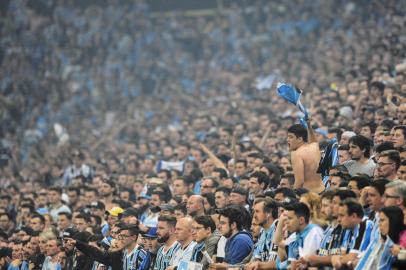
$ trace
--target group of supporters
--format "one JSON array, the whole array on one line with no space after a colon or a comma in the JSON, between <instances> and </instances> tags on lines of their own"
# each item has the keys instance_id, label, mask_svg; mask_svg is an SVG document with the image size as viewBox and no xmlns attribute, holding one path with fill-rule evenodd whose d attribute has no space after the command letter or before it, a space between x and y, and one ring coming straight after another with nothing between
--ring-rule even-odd
<instances>
[{"instance_id":1,"label":"group of supporters","mask_svg":"<svg viewBox=\"0 0 406 270\"><path fill-rule=\"evenodd\" d=\"M125 170L112 174L102 169L94 170L84 163L83 154L79 149L72 153L73 164L67 167L60 183L63 187L55 186L23 194L14 184L4 188L0 200L0 261L2 269L157 269L250 269L301 269L315 267L342 269L388 269L405 266L406 230L406 177L405 144L406 125L394 126L386 140L371 148L372 141L362 135L353 135L347 139L342 135L338 153L338 164L331 167L324 183L317 170L322 168L323 159L316 134L309 120L306 128L300 124L290 125L286 135L292 161L284 168L275 164L259 150L240 148L237 158L226 165L202 143L201 151L206 154L199 167L190 152L190 146L185 142L179 146L178 153L184 153L185 160L157 162L143 180ZM181 171L168 167L181 165Z\"/></svg>"},{"instance_id":2,"label":"group of supporters","mask_svg":"<svg viewBox=\"0 0 406 270\"><path fill-rule=\"evenodd\" d=\"M14 0L0 4L0 81L0 269L86 270L259 269L405 269L406 246L406 37L403 30L406 25L405 2L396 0L380 1L241 1L241 5L224 3L224 8L214 12L157 14L148 10L148 1L90 1ZM276 95L276 80L288 82L303 90L302 103L308 107L310 118L302 122L300 111Z\"/></svg>"}]
</instances>

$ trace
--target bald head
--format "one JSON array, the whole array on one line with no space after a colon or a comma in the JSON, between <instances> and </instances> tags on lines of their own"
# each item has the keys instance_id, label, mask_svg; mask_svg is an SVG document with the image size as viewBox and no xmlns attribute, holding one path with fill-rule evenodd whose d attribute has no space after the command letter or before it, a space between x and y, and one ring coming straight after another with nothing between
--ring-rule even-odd
<instances>
[{"instance_id":1,"label":"bald head","mask_svg":"<svg viewBox=\"0 0 406 270\"><path fill-rule=\"evenodd\" d=\"M187 214L192 217L204 215L204 199L202 196L198 195L193 195L191 196L190 196L187 202Z\"/></svg>"},{"instance_id":2,"label":"bald head","mask_svg":"<svg viewBox=\"0 0 406 270\"><path fill-rule=\"evenodd\" d=\"M176 226L175 233L177 241L182 245L186 244L186 245L190 243L191 240L192 242L192 229L193 219L190 217L183 217L185 218L181 218L177 221Z\"/></svg>"}]
</instances>

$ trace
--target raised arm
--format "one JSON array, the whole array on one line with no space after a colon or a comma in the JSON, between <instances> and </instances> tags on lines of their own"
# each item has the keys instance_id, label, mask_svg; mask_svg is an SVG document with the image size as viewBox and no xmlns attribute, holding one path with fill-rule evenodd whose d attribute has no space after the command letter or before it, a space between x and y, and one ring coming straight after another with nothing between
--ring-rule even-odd
<instances>
[{"instance_id":1,"label":"raised arm","mask_svg":"<svg viewBox=\"0 0 406 270\"><path fill-rule=\"evenodd\" d=\"M311 119L309 116L309 119L307 121L307 129L308 139L308 143L318 143L316 136L311 124Z\"/></svg>"},{"instance_id":2,"label":"raised arm","mask_svg":"<svg viewBox=\"0 0 406 270\"><path fill-rule=\"evenodd\" d=\"M200 146L203 151L207 154L210 159L214 164L217 167L221 168L226 169L226 167L220 159L216 157L214 153L203 144L201 142Z\"/></svg>"}]
</instances>

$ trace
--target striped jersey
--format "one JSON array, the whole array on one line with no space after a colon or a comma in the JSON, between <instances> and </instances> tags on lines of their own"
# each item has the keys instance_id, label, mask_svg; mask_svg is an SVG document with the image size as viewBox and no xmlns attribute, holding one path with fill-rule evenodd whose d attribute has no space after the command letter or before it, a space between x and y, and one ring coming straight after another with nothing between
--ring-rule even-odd
<instances>
[{"instance_id":1,"label":"striped jersey","mask_svg":"<svg viewBox=\"0 0 406 270\"><path fill-rule=\"evenodd\" d=\"M273 236L277 225L278 220L275 220L272 224L267 230L263 230L259 238L253 254L254 259L256 259L262 261L272 261L276 260L277 252L278 247L272 243Z\"/></svg>"},{"instance_id":2,"label":"striped jersey","mask_svg":"<svg viewBox=\"0 0 406 270\"><path fill-rule=\"evenodd\" d=\"M374 225L372 221L368 220L364 220L353 229L347 229L343 237L342 250L345 253L359 253L366 250L370 242L373 231Z\"/></svg>"},{"instance_id":3,"label":"striped jersey","mask_svg":"<svg viewBox=\"0 0 406 270\"><path fill-rule=\"evenodd\" d=\"M123 264L123 270L138 270L143 261L146 257L147 256L147 252L141 248L140 247L136 247L133 251L129 253L128 253L126 249L123 253L123 260L122 258Z\"/></svg>"},{"instance_id":4,"label":"striped jersey","mask_svg":"<svg viewBox=\"0 0 406 270\"><path fill-rule=\"evenodd\" d=\"M345 235L346 230L344 230L340 224L336 225L332 225L328 227L325 229L323 238L318 253L319 256L323 256L336 255L341 254L341 247L343 239L344 233Z\"/></svg>"},{"instance_id":5,"label":"striped jersey","mask_svg":"<svg viewBox=\"0 0 406 270\"><path fill-rule=\"evenodd\" d=\"M171 259L174 253L180 248L180 244L179 243L175 241L171 246L170 248L165 251L165 245L160 248L159 249L157 253L156 262L155 260L154 270L165 270L169 265Z\"/></svg>"}]
</instances>

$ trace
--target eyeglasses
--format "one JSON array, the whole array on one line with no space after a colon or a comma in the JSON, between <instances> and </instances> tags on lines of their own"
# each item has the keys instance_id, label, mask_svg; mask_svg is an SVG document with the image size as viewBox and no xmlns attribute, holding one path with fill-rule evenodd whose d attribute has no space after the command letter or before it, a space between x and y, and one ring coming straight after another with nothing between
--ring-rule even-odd
<instances>
[{"instance_id":1,"label":"eyeglasses","mask_svg":"<svg viewBox=\"0 0 406 270\"><path fill-rule=\"evenodd\" d=\"M195 231L198 231L204 229L204 227L193 227L191 228Z\"/></svg>"},{"instance_id":2,"label":"eyeglasses","mask_svg":"<svg viewBox=\"0 0 406 270\"><path fill-rule=\"evenodd\" d=\"M387 163L383 162L379 162L381 163L377 163L377 167L382 167L386 165L390 165L394 163L392 162L385 162Z\"/></svg>"},{"instance_id":3,"label":"eyeglasses","mask_svg":"<svg viewBox=\"0 0 406 270\"><path fill-rule=\"evenodd\" d=\"M132 236L126 235L119 235L115 238L118 240L124 240Z\"/></svg>"},{"instance_id":4,"label":"eyeglasses","mask_svg":"<svg viewBox=\"0 0 406 270\"><path fill-rule=\"evenodd\" d=\"M383 194L383 197L386 198L390 199L391 198L396 199L401 197L399 196L393 195Z\"/></svg>"}]
</instances>

